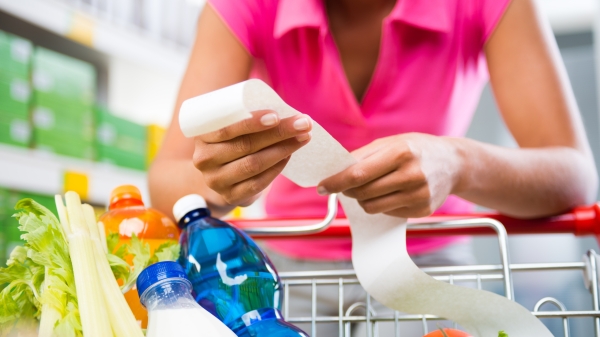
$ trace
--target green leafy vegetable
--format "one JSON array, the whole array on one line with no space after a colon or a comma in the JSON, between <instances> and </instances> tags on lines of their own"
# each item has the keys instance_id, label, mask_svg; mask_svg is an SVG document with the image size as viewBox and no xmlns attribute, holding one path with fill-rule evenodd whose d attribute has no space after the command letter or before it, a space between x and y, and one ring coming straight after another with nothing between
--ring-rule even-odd
<instances>
[{"instance_id":1,"label":"green leafy vegetable","mask_svg":"<svg viewBox=\"0 0 600 337\"><path fill-rule=\"evenodd\" d=\"M25 244L14 249L5 269L0 267L0 336L4 336L14 329L20 330L28 327L48 313L55 317L51 319L48 329L52 329L58 325L71 332L64 335L81 336L79 316L69 316L70 312L77 312L77 303L72 268L67 245L58 220L49 210L30 199L23 199L14 207L19 211L15 215L19 222L19 228L22 233L21 238L25 240ZM53 331L40 331L40 336L50 336Z\"/></svg>"},{"instance_id":2,"label":"green leafy vegetable","mask_svg":"<svg viewBox=\"0 0 600 337\"><path fill-rule=\"evenodd\" d=\"M180 252L180 245L174 243L168 242L169 243L164 243L158 247L155 253L153 258L151 259L150 264L166 261L175 261L178 259Z\"/></svg>"},{"instance_id":3,"label":"green leafy vegetable","mask_svg":"<svg viewBox=\"0 0 600 337\"><path fill-rule=\"evenodd\" d=\"M507 334L503 331L499 331L498 337L509 337L508 334Z\"/></svg>"},{"instance_id":4,"label":"green leafy vegetable","mask_svg":"<svg viewBox=\"0 0 600 337\"><path fill-rule=\"evenodd\" d=\"M150 248L149 244L143 244L141 240L134 234L131 239L128 245L127 249L128 253L133 255L133 268L129 274L122 288L123 293L124 293L132 289L139 275L149 264L151 257L150 252Z\"/></svg>"},{"instance_id":5,"label":"green leafy vegetable","mask_svg":"<svg viewBox=\"0 0 600 337\"><path fill-rule=\"evenodd\" d=\"M179 257L180 247L176 242L167 242L160 245L151 256L150 247L148 243L144 243L134 234L129 242L118 247L119 237L119 233L110 233L107 237L108 257L109 263L114 274L117 280L121 280L122 284L121 289L124 294L132 289L140 273L148 266L157 262L168 261L174 261ZM127 256L131 256L133 261L133 268L125 260Z\"/></svg>"}]
</instances>

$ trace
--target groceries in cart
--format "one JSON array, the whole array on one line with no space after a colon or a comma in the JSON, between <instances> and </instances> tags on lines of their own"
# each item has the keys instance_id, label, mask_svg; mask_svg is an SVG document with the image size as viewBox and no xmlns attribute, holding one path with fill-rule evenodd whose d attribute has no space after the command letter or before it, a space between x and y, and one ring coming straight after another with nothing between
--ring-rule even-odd
<instances>
[{"instance_id":1,"label":"groceries in cart","mask_svg":"<svg viewBox=\"0 0 600 337\"><path fill-rule=\"evenodd\" d=\"M0 268L0 336L38 336L42 337L63 336L107 337L114 336L144 336L143 331L123 295L131 289L141 271L151 263L168 260L175 261L179 254L179 245L172 241L163 243L151 254L150 245L140 240L134 233L129 242L119 242L119 233L113 233L106 237L102 222L96 222L96 216L91 205L82 204L77 193L67 192L65 196L66 206L61 196L56 196L58 217L49 210L30 199L23 199L16 204L18 222L24 243L13 250L5 268ZM133 266L125 261L128 255L131 259Z\"/></svg>"},{"instance_id":2,"label":"groceries in cart","mask_svg":"<svg viewBox=\"0 0 600 337\"><path fill-rule=\"evenodd\" d=\"M178 263L166 261L153 264L142 271L137 280L137 288L140 295L139 299L149 313L149 324L146 335L148 337L163 337L167 336L190 337L208 336L213 337L235 337L234 333L215 317L197 304L191 294L192 286L183 269Z\"/></svg>"},{"instance_id":3,"label":"groceries in cart","mask_svg":"<svg viewBox=\"0 0 600 337\"><path fill-rule=\"evenodd\" d=\"M185 269L187 276L191 282L198 303L222 321L240 337L281 337L308 336L305 332L284 321L279 310L283 294L281 283L273 264L253 240L244 233L225 222L211 217L205 201L201 196L193 194L183 197L174 204L173 213L182 231L180 240L181 248L180 263Z\"/></svg>"},{"instance_id":4,"label":"groceries in cart","mask_svg":"<svg viewBox=\"0 0 600 337\"><path fill-rule=\"evenodd\" d=\"M152 208L145 207L139 189L131 185L123 185L114 189L111 193L107 212L100 216L99 221L104 228L108 236L117 240L115 245L111 248L111 252L122 250L121 246L130 247L133 236L141 240L144 245L148 245L150 254L166 244L178 244L179 231L177 227L167 216ZM127 283L130 290L125 293L125 297L137 320L141 322L142 329L147 327L147 312L140 304L137 290L134 286L136 280L132 277ZM134 254L128 253L122 256L131 267L134 263Z\"/></svg>"},{"instance_id":5,"label":"groceries in cart","mask_svg":"<svg viewBox=\"0 0 600 337\"><path fill-rule=\"evenodd\" d=\"M16 205L19 228L25 243L15 248L11 254L6 268L0 269L0 335L4 336L12 332L20 336L37 335L42 337L65 336L105 337L110 336L143 336L143 332L126 302L112 269L119 258L107 252L105 237L98 226L93 208L89 205L82 205L78 193L66 192L66 207L61 196L56 196L58 218L46 208L30 199L21 200Z\"/></svg>"}]
</instances>

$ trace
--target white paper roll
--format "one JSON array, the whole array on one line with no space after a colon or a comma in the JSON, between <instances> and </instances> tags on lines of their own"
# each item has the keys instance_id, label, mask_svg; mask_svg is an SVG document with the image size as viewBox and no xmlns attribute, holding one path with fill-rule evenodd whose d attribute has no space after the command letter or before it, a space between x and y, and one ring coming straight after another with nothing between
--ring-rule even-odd
<instances>
[{"instance_id":1,"label":"white paper roll","mask_svg":"<svg viewBox=\"0 0 600 337\"><path fill-rule=\"evenodd\" d=\"M406 220L381 214L371 215L365 213L356 200L342 196L340 200L351 225L353 245L353 264L360 283L373 298L392 309L413 314L430 314L440 316L458 323L476 337L496 337L501 329L511 337L552 337L548 329L524 307L499 295L485 291L451 285L434 279L423 272L413 263L406 250ZM270 87L260 80L250 80L187 100L182 106L179 117L180 127L187 138L207 133L251 117L253 111L269 109L278 113L282 119L299 113L284 102ZM283 173L288 179L303 187L315 186L324 179L343 170L355 163L355 158L317 123L313 123L312 139L309 143L293 154Z\"/></svg>"}]
</instances>

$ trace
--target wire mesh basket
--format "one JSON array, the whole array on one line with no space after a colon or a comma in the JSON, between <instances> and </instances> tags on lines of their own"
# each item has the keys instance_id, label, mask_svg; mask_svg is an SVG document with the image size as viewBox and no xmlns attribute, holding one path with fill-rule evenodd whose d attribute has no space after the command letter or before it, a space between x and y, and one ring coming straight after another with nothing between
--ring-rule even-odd
<instances>
[{"instance_id":1,"label":"wire mesh basket","mask_svg":"<svg viewBox=\"0 0 600 337\"><path fill-rule=\"evenodd\" d=\"M590 248L581 261L569 262L526 263L510 264L507 242L509 234L543 234L570 233L580 236L592 235L600 239L600 204L578 208L568 213L548 218L532 220L520 220L497 214L477 214L442 216L434 216L409 222L407 237L462 235L494 235L498 242L499 264L423 267L422 270L438 280L454 284L495 291L511 300L515 300L515 289L512 276L522 273L562 271L581 274L585 286L588 291L591 309L579 310L570 310L555 297L541 297L531 310L533 314L546 322L559 320L563 337L572 336L569 325L573 319L586 318L593 323L594 336L600 337L600 309L598 279L598 254ZM313 337L322 336L338 336L399 337L422 336L440 326L457 328L456 324L432 315L410 315L383 308L366 293L348 302L348 288L360 287L354 269L340 270L298 271L280 272L284 293L283 314L289 322L300 325ZM327 216L323 219L272 219L232 220L234 224L257 239L301 237L308 239L351 237L348 219L336 218L337 198L333 194L329 199ZM337 306L335 312L320 312L325 297L329 306ZM293 311L300 301L306 310L298 314ZM304 289L294 297L295 289ZM320 327L329 326L325 333Z\"/></svg>"}]
</instances>

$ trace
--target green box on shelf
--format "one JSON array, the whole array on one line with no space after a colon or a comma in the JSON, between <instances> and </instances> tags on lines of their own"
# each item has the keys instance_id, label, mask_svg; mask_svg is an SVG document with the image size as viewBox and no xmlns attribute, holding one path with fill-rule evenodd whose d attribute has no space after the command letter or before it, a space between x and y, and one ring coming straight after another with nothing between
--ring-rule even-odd
<instances>
[{"instance_id":1,"label":"green box on shelf","mask_svg":"<svg viewBox=\"0 0 600 337\"><path fill-rule=\"evenodd\" d=\"M29 74L23 74L13 73L6 71L2 71L0 68L0 82L10 83L12 81L16 79L19 80L27 82L29 85L31 81Z\"/></svg>"},{"instance_id":2,"label":"green box on shelf","mask_svg":"<svg viewBox=\"0 0 600 337\"><path fill-rule=\"evenodd\" d=\"M11 213L9 212L10 204L9 206L10 198L10 192L7 188L0 187L0 216L2 216Z\"/></svg>"},{"instance_id":3,"label":"green box on shelf","mask_svg":"<svg viewBox=\"0 0 600 337\"><path fill-rule=\"evenodd\" d=\"M96 70L91 64L44 48L37 47L34 52L32 63L32 79L33 85L36 91L42 92L55 95L85 104L91 104L95 101L96 79Z\"/></svg>"},{"instance_id":4,"label":"green box on shelf","mask_svg":"<svg viewBox=\"0 0 600 337\"><path fill-rule=\"evenodd\" d=\"M20 108L22 109L18 109L4 110L0 109L0 122L9 122L13 120L14 119L19 119L28 120L30 119L29 108Z\"/></svg>"},{"instance_id":5,"label":"green box on shelf","mask_svg":"<svg viewBox=\"0 0 600 337\"><path fill-rule=\"evenodd\" d=\"M28 147L31 141L32 129L29 120L26 118L5 118L5 116L0 116L0 143L24 147Z\"/></svg>"},{"instance_id":6,"label":"green box on shelf","mask_svg":"<svg viewBox=\"0 0 600 337\"><path fill-rule=\"evenodd\" d=\"M0 102L0 117L5 116L24 118L29 118L30 114L30 104L7 104L4 102Z\"/></svg>"},{"instance_id":7,"label":"green box on shelf","mask_svg":"<svg viewBox=\"0 0 600 337\"><path fill-rule=\"evenodd\" d=\"M61 111L65 113L76 114L82 113L83 110L87 113L93 114L93 104L72 99L57 95L53 93L47 93L36 90L34 90L32 96L33 104L50 107Z\"/></svg>"},{"instance_id":8,"label":"green box on shelf","mask_svg":"<svg viewBox=\"0 0 600 337\"><path fill-rule=\"evenodd\" d=\"M147 159L145 153L132 153L124 151L118 148L111 147L99 145L98 144L96 148L97 154L97 161L109 163L119 166L139 170L147 170Z\"/></svg>"},{"instance_id":9,"label":"green box on shelf","mask_svg":"<svg viewBox=\"0 0 600 337\"><path fill-rule=\"evenodd\" d=\"M76 113L67 109L59 108L52 108L44 106L36 106L32 107L32 119L34 127L37 130L59 134L64 133L78 137L85 141L93 142L95 137L94 118L91 109L81 109Z\"/></svg>"},{"instance_id":10,"label":"green box on shelf","mask_svg":"<svg viewBox=\"0 0 600 337\"><path fill-rule=\"evenodd\" d=\"M121 150L127 153L146 156L147 150L147 128L143 126L116 116L112 114L105 109L101 108L95 108L96 122L96 134L98 146L108 147Z\"/></svg>"},{"instance_id":11,"label":"green box on shelf","mask_svg":"<svg viewBox=\"0 0 600 337\"><path fill-rule=\"evenodd\" d=\"M88 160L93 160L95 157L94 141L87 141L79 135L56 131L34 128L33 137L33 143L35 148L45 151L61 155Z\"/></svg>"},{"instance_id":12,"label":"green box on shelf","mask_svg":"<svg viewBox=\"0 0 600 337\"><path fill-rule=\"evenodd\" d=\"M28 111L31 100L31 89L28 80L15 77L4 81L0 80L0 111L13 112L22 112Z\"/></svg>"},{"instance_id":13,"label":"green box on shelf","mask_svg":"<svg viewBox=\"0 0 600 337\"><path fill-rule=\"evenodd\" d=\"M27 40L2 31L0 31L0 73L9 73L25 77L29 77L30 71L30 65L32 56L33 46L31 42Z\"/></svg>"}]
</instances>

